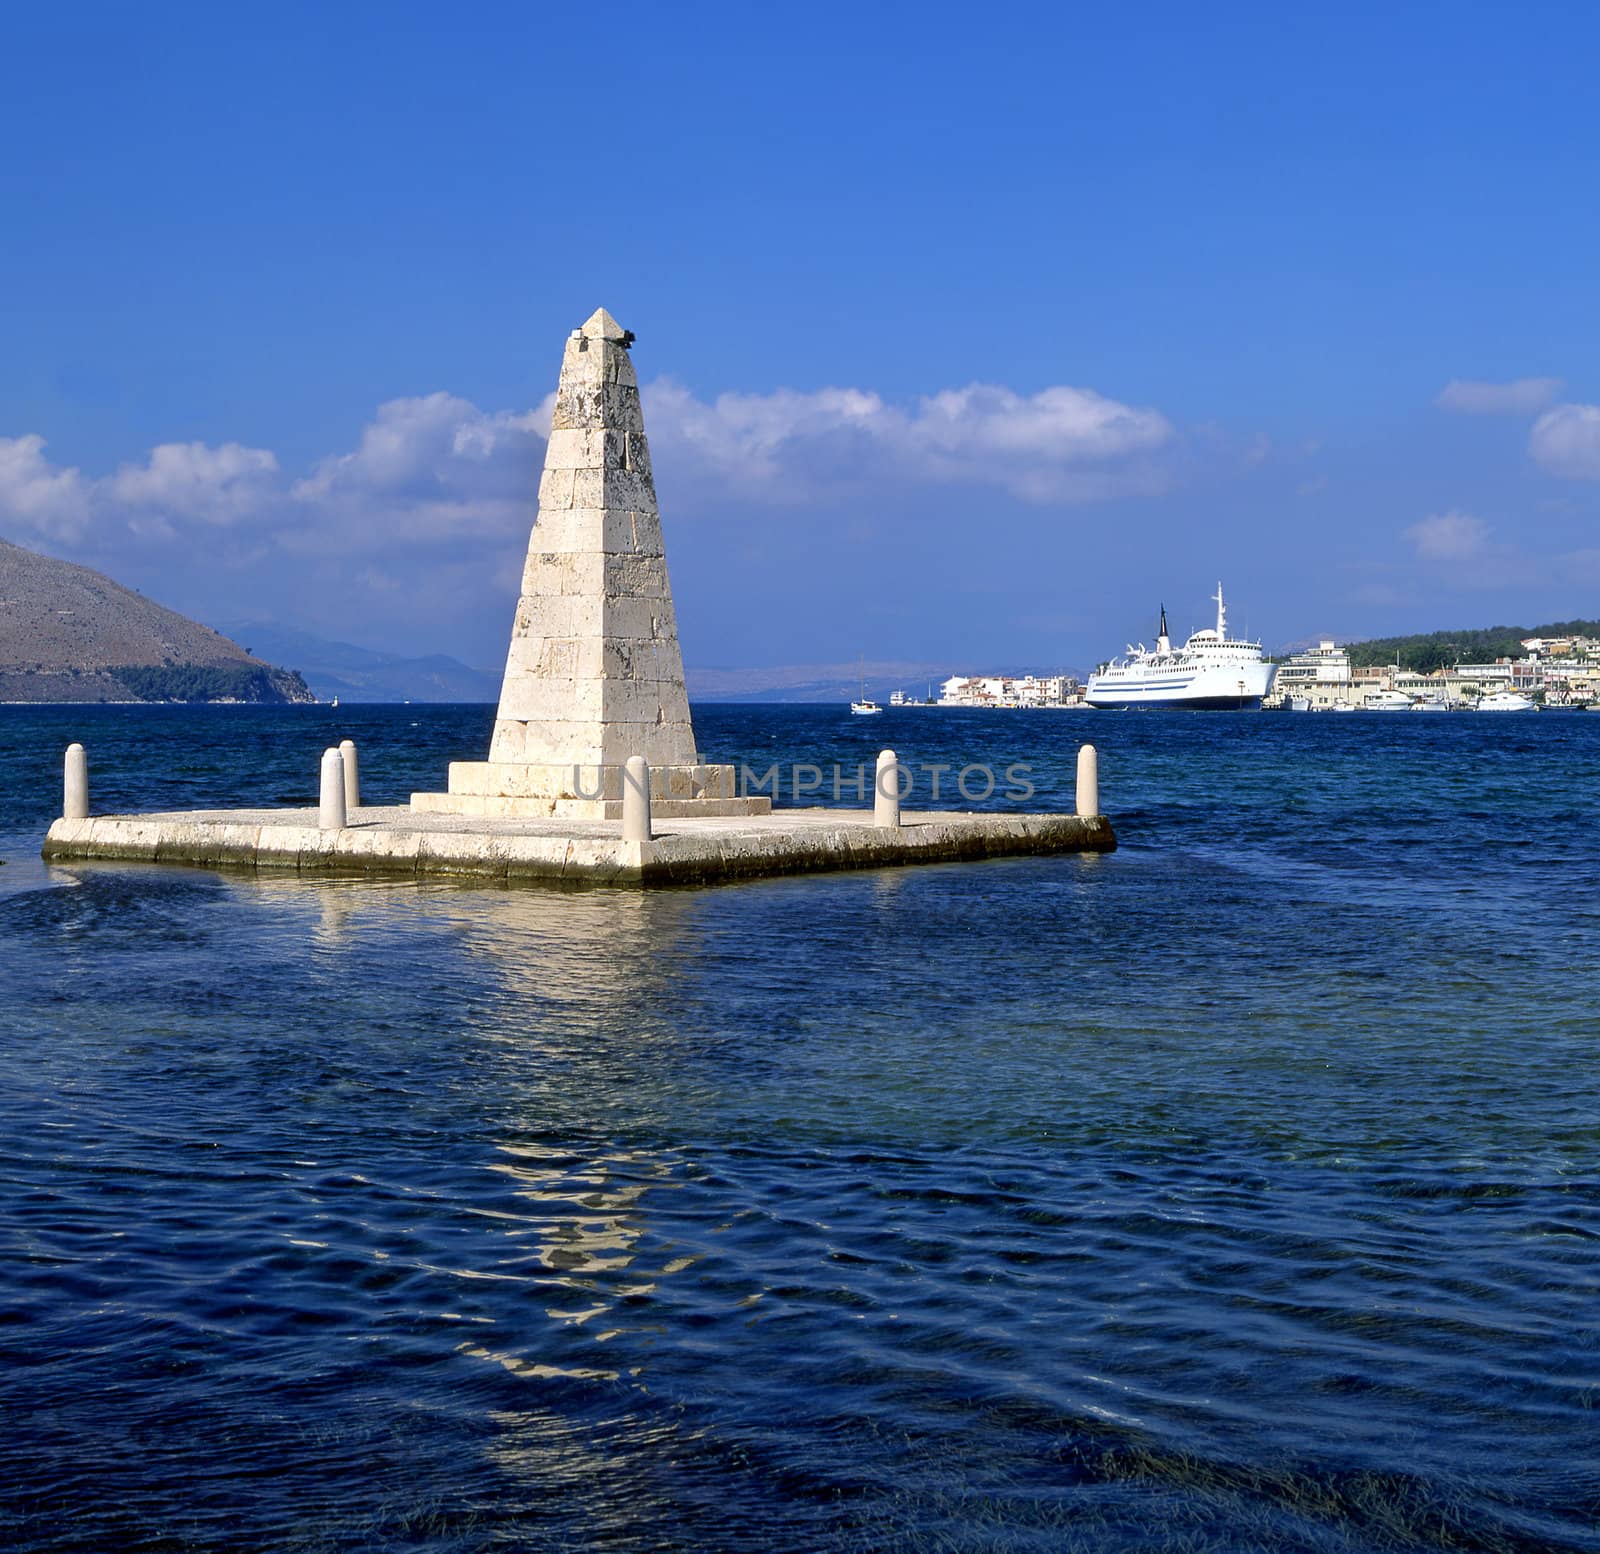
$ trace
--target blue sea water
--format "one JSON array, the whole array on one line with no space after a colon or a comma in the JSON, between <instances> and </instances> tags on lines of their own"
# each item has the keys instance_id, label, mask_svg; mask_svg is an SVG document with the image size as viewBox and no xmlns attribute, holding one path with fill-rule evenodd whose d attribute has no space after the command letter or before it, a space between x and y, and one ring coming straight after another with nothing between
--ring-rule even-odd
<instances>
[{"instance_id":1,"label":"blue sea water","mask_svg":"<svg viewBox=\"0 0 1600 1554\"><path fill-rule=\"evenodd\" d=\"M7 1550L1307 1550L1600 1550L1600 1129L1598 718L894 712L867 723L825 708L700 707L700 745L718 759L855 764L891 742L906 761L1031 765L1041 808L1069 802L1076 745L1096 741L1117 853L784 879L699 891L565 892L38 862L69 740L89 746L97 809L309 802L323 745L356 738L369 800L442 786L446 760L482 752L491 708L0 708L0 1535Z\"/></svg>"}]
</instances>

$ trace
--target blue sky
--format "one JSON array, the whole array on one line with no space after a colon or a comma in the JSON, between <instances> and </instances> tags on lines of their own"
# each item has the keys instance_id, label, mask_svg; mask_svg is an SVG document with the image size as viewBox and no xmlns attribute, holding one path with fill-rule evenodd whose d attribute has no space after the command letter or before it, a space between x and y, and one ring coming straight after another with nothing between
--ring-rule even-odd
<instances>
[{"instance_id":1,"label":"blue sky","mask_svg":"<svg viewBox=\"0 0 1600 1554\"><path fill-rule=\"evenodd\" d=\"M0 536L89 563L203 619L271 618L393 650L442 650L490 666L502 656L563 336L601 303L634 331L686 657L706 667L878 657L1082 667L1148 630L1156 601L1194 625L1221 575L1245 624L1268 641L1600 614L1600 327L1593 73L1600 13L1583 6L572 7L12 6L0 69Z\"/></svg>"}]
</instances>

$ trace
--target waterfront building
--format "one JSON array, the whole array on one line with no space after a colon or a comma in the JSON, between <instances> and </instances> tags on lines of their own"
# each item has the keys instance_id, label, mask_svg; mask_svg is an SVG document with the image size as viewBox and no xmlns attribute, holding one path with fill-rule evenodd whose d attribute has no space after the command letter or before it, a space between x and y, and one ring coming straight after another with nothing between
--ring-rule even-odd
<instances>
[{"instance_id":1,"label":"waterfront building","mask_svg":"<svg viewBox=\"0 0 1600 1554\"><path fill-rule=\"evenodd\" d=\"M1523 641L1524 657L1459 663L1424 673L1393 664L1352 668L1348 653L1326 638L1315 648L1292 655L1278 666L1274 685L1284 704L1293 710L1325 711L1337 706L1363 707L1396 692L1428 705L1465 706L1504 691L1542 698L1549 706L1584 706L1600 700L1600 641L1582 638L1534 638Z\"/></svg>"},{"instance_id":2,"label":"waterfront building","mask_svg":"<svg viewBox=\"0 0 1600 1554\"><path fill-rule=\"evenodd\" d=\"M1454 698L1472 699L1504 690L1515 689L1511 660L1502 658L1490 663L1463 663L1453 666L1449 672L1449 684Z\"/></svg>"},{"instance_id":3,"label":"waterfront building","mask_svg":"<svg viewBox=\"0 0 1600 1554\"><path fill-rule=\"evenodd\" d=\"M1555 706L1587 705L1600 699L1600 659L1574 653L1563 657L1540 659L1538 666L1546 705Z\"/></svg>"},{"instance_id":4,"label":"waterfront building","mask_svg":"<svg viewBox=\"0 0 1600 1554\"><path fill-rule=\"evenodd\" d=\"M1082 689L1075 677L1065 675L1039 676L1029 674L1021 676L952 676L942 683L937 705L949 707L1067 707L1082 705Z\"/></svg>"},{"instance_id":5,"label":"waterfront building","mask_svg":"<svg viewBox=\"0 0 1600 1554\"><path fill-rule=\"evenodd\" d=\"M1555 638L1524 638L1521 644L1526 654L1550 658L1591 658L1600 656L1600 639L1578 636Z\"/></svg>"},{"instance_id":6,"label":"waterfront building","mask_svg":"<svg viewBox=\"0 0 1600 1554\"><path fill-rule=\"evenodd\" d=\"M1291 655L1277 665L1273 680L1273 703L1296 711L1323 710L1337 702L1348 699L1352 672L1349 654L1332 639L1320 639L1318 646Z\"/></svg>"},{"instance_id":7,"label":"waterfront building","mask_svg":"<svg viewBox=\"0 0 1600 1554\"><path fill-rule=\"evenodd\" d=\"M1338 646L1333 639L1322 639L1317 647L1294 654L1278 664L1274 680L1274 690L1286 694L1297 694L1298 688L1314 684L1350 683L1352 671L1350 658L1347 650Z\"/></svg>"}]
</instances>

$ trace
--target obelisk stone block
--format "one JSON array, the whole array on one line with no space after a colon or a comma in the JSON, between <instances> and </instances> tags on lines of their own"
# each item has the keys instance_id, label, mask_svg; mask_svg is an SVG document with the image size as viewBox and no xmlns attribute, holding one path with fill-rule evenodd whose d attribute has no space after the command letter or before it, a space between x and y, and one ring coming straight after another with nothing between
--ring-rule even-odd
<instances>
[{"instance_id":1,"label":"obelisk stone block","mask_svg":"<svg viewBox=\"0 0 1600 1554\"><path fill-rule=\"evenodd\" d=\"M710 768L697 761L654 482L629 335L601 308L566 341L546 454L488 761L452 763L448 795L414 795L416 808L475 814L605 816L620 814L623 765L635 755L649 764L652 793L686 805L715 804L722 813L766 812L770 799L736 799L733 767Z\"/></svg>"}]
</instances>

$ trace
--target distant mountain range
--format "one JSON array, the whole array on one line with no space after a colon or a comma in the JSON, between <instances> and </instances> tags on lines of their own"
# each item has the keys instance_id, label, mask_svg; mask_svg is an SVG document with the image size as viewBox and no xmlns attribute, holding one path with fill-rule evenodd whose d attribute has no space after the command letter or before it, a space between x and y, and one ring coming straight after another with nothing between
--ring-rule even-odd
<instances>
[{"instance_id":1,"label":"distant mountain range","mask_svg":"<svg viewBox=\"0 0 1600 1554\"><path fill-rule=\"evenodd\" d=\"M411 658L328 639L304 630L272 624L232 622L221 627L228 634L275 661L293 665L319 699L355 702L497 702L500 693L501 672L474 668L446 654ZM748 669L689 669L685 675L692 700L700 701L838 702L859 695L862 666L851 663ZM897 687L919 696L953 671L939 664L886 661L865 664L868 691L882 699Z\"/></svg>"},{"instance_id":2,"label":"distant mountain range","mask_svg":"<svg viewBox=\"0 0 1600 1554\"><path fill-rule=\"evenodd\" d=\"M310 702L313 697L301 678L255 656L224 636L150 600L96 572L0 540L0 702L57 702L220 701L265 703Z\"/></svg>"},{"instance_id":3,"label":"distant mountain range","mask_svg":"<svg viewBox=\"0 0 1600 1554\"><path fill-rule=\"evenodd\" d=\"M869 694L882 701L897 688L919 697L956 671L943 664L890 661L871 661L864 663L786 666L758 669L690 669L685 672L691 700L714 702L758 701L763 702L812 703L848 701L860 696L863 677ZM1005 672L987 665L986 672Z\"/></svg>"},{"instance_id":4,"label":"distant mountain range","mask_svg":"<svg viewBox=\"0 0 1600 1554\"><path fill-rule=\"evenodd\" d=\"M336 697L349 702L498 702L501 685L501 672L475 669L446 654L411 657L387 653L323 637L295 628L257 622L227 624L224 631L274 660L293 665L320 701Z\"/></svg>"}]
</instances>

